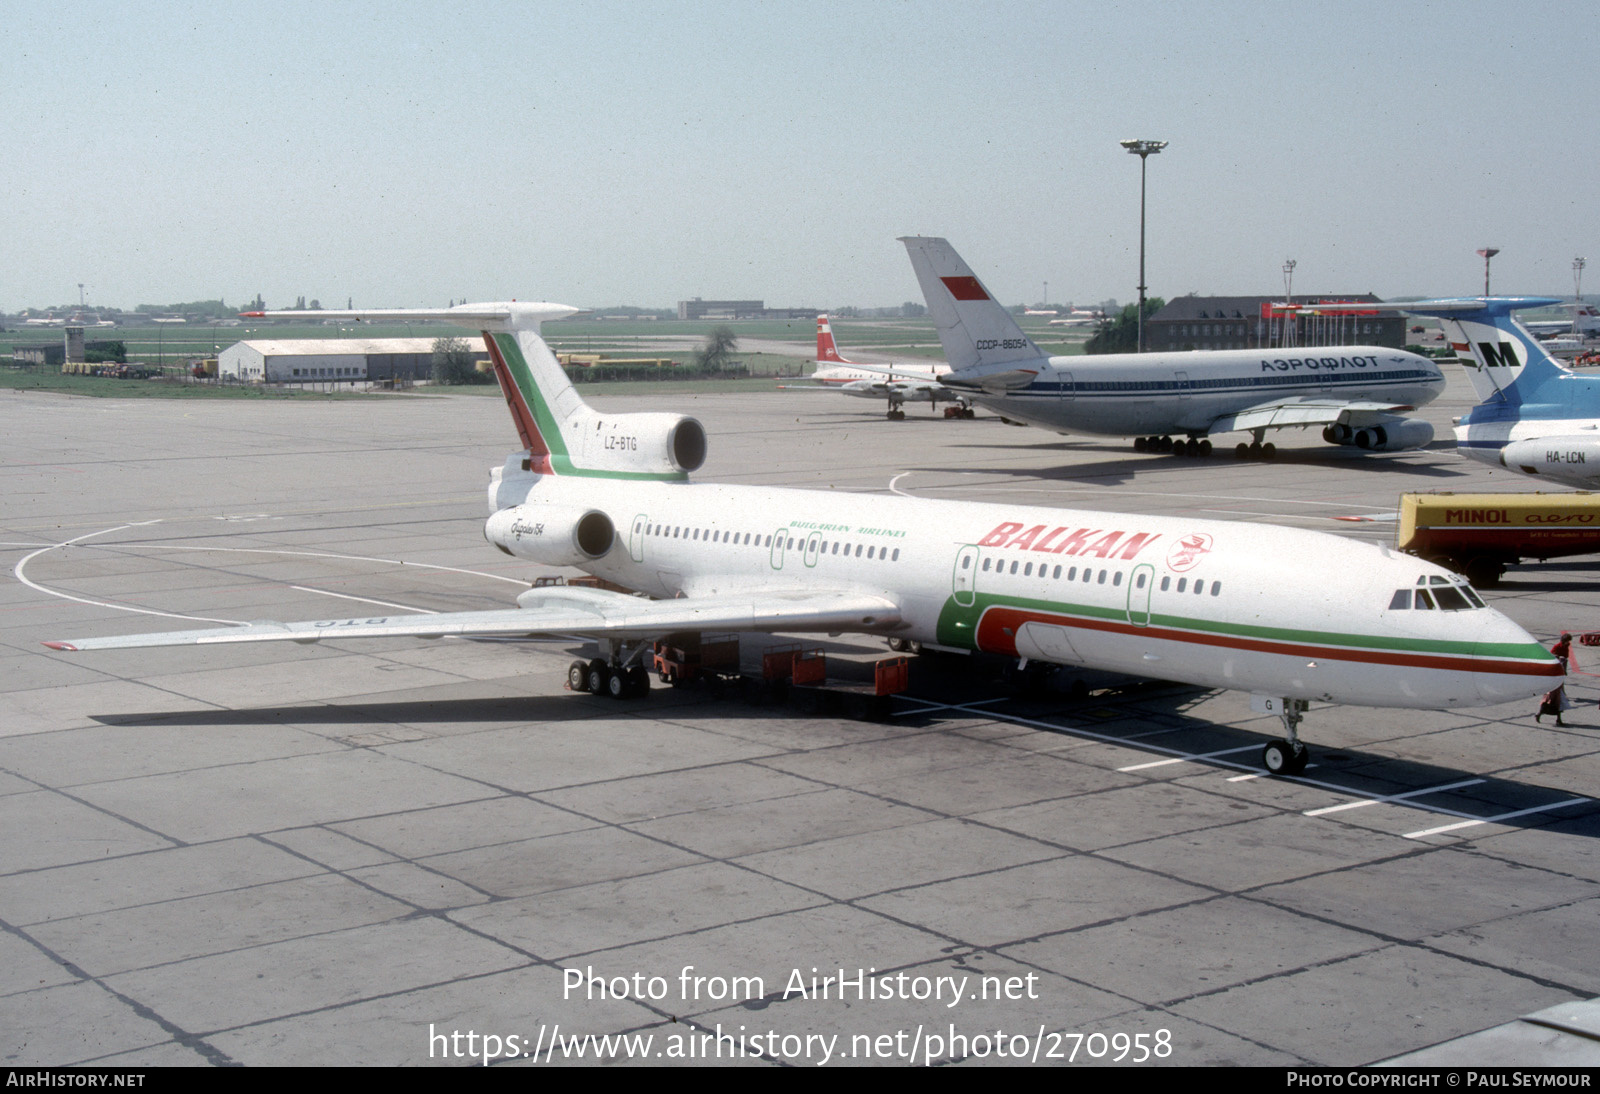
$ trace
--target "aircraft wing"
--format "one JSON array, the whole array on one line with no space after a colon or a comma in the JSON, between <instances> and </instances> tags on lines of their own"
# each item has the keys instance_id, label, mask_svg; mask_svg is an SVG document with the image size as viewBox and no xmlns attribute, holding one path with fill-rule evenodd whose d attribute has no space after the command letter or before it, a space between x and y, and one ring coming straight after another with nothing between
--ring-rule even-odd
<instances>
[{"instance_id":1,"label":"aircraft wing","mask_svg":"<svg viewBox=\"0 0 1600 1094\"><path fill-rule=\"evenodd\" d=\"M1208 433L1217 433L1297 426L1342 424L1357 428L1368 425L1385 416L1412 411L1416 407L1409 405L1366 401L1297 400L1267 403L1215 419L1208 427Z\"/></svg>"},{"instance_id":2,"label":"aircraft wing","mask_svg":"<svg viewBox=\"0 0 1600 1094\"><path fill-rule=\"evenodd\" d=\"M461 613L376 615L361 618L284 623L265 621L220 628L50 641L44 645L63 652L160 646L283 641L307 644L322 640L400 637L525 637L557 635L641 639L682 631L847 631L894 624L901 619L898 604L884 596L847 590L817 592L779 589L710 597L649 600L618 593L584 589L579 595L543 596L544 590L534 590L536 606Z\"/></svg>"}]
</instances>

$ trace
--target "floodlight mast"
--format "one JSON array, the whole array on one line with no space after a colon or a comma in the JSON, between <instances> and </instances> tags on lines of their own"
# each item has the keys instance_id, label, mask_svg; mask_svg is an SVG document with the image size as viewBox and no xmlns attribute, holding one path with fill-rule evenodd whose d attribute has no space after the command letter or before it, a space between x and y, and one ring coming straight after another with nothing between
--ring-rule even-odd
<instances>
[{"instance_id":1,"label":"floodlight mast","mask_svg":"<svg viewBox=\"0 0 1600 1094\"><path fill-rule=\"evenodd\" d=\"M1146 192L1146 172L1148 156L1159 153L1169 142L1150 140L1124 140L1119 143L1130 153L1140 156L1141 162L1140 232L1140 250L1137 318L1138 343L1137 351L1142 354L1145 348L1144 333L1144 319L1146 288L1145 280Z\"/></svg>"},{"instance_id":2,"label":"floodlight mast","mask_svg":"<svg viewBox=\"0 0 1600 1094\"><path fill-rule=\"evenodd\" d=\"M1485 273L1484 286L1484 296L1490 296L1490 260L1500 252L1500 248L1486 247L1475 252L1484 259L1484 269Z\"/></svg>"}]
</instances>

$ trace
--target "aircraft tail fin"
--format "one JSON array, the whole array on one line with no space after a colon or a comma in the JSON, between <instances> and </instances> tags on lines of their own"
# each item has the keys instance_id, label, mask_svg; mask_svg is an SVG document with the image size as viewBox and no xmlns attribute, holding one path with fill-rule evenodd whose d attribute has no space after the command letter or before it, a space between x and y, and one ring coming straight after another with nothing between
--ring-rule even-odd
<instances>
[{"instance_id":1,"label":"aircraft tail fin","mask_svg":"<svg viewBox=\"0 0 1600 1094\"><path fill-rule=\"evenodd\" d=\"M1528 395L1550 379L1569 374L1513 316L1516 310L1560 303L1558 299L1538 297L1479 297L1422 301L1393 305L1409 313L1437 318L1443 323L1447 340L1466 369L1480 403L1500 402L1517 403L1529 401Z\"/></svg>"},{"instance_id":2,"label":"aircraft tail fin","mask_svg":"<svg viewBox=\"0 0 1600 1094\"><path fill-rule=\"evenodd\" d=\"M838 350L829 318L826 314L819 314L817 318L817 336L816 359L819 364L836 364L849 365L854 363L843 358Z\"/></svg>"},{"instance_id":3,"label":"aircraft tail fin","mask_svg":"<svg viewBox=\"0 0 1600 1094\"><path fill-rule=\"evenodd\" d=\"M976 369L982 373L1014 370L1019 362L1038 360L1046 356L1022 331L1008 311L998 303L945 239L929 237L902 237L951 368L957 375Z\"/></svg>"},{"instance_id":4,"label":"aircraft tail fin","mask_svg":"<svg viewBox=\"0 0 1600 1094\"><path fill-rule=\"evenodd\" d=\"M462 305L444 310L399 309L354 311L242 312L249 317L329 318L368 321L442 320L480 331L525 454L523 469L532 473L638 479L683 480L702 465L707 449L705 430L695 418L667 413L602 414L585 404L540 333L541 322L576 314L580 309L558 304L512 302Z\"/></svg>"}]
</instances>

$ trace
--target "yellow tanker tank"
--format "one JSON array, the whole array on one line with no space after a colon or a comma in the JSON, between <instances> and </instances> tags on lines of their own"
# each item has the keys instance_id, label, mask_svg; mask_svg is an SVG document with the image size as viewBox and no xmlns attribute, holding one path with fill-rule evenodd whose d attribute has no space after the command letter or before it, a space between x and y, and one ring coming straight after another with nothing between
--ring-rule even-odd
<instances>
[{"instance_id":1,"label":"yellow tanker tank","mask_svg":"<svg viewBox=\"0 0 1600 1094\"><path fill-rule=\"evenodd\" d=\"M1600 494L1581 492L1480 494L1426 493L1400 495L1398 546L1403 551L1444 564L1467 575L1475 584L1494 585L1508 565L1530 558L1539 560L1600 552Z\"/></svg>"}]
</instances>

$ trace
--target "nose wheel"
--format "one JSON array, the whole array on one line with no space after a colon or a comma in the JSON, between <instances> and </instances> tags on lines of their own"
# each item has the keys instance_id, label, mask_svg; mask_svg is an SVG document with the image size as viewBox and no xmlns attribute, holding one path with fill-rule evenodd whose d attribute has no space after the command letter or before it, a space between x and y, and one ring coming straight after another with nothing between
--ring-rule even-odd
<instances>
[{"instance_id":1,"label":"nose wheel","mask_svg":"<svg viewBox=\"0 0 1600 1094\"><path fill-rule=\"evenodd\" d=\"M1271 775L1288 777L1302 774L1309 760L1309 750L1298 736L1298 726L1308 706L1307 701L1302 699L1282 699L1278 714L1285 728L1286 738L1269 742L1263 747L1262 764Z\"/></svg>"},{"instance_id":2,"label":"nose wheel","mask_svg":"<svg viewBox=\"0 0 1600 1094\"><path fill-rule=\"evenodd\" d=\"M1292 743L1287 740L1275 740L1264 746L1262 754L1262 764L1271 775L1294 776L1303 772L1309 759L1309 749L1302 743Z\"/></svg>"}]
</instances>

